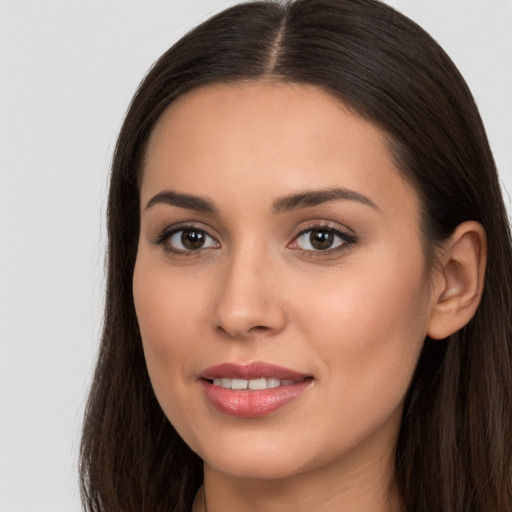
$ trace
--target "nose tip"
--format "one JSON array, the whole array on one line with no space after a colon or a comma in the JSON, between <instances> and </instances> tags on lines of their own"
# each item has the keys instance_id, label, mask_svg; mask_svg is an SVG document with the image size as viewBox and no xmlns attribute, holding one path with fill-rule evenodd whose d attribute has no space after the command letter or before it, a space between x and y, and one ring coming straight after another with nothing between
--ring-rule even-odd
<instances>
[{"instance_id":1,"label":"nose tip","mask_svg":"<svg viewBox=\"0 0 512 512\"><path fill-rule=\"evenodd\" d=\"M216 322L216 327L217 331L234 339L244 340L253 335L270 335L278 331L280 329L273 328L269 325L258 325L256 320L247 315L241 314L237 316L231 315L228 319L227 315L223 315L222 320Z\"/></svg>"}]
</instances>

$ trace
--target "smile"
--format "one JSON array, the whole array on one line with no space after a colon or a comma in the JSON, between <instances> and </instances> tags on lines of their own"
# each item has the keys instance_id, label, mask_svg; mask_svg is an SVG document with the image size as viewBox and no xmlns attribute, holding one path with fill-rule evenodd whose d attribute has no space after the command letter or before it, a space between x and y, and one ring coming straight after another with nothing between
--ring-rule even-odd
<instances>
[{"instance_id":1,"label":"smile","mask_svg":"<svg viewBox=\"0 0 512 512\"><path fill-rule=\"evenodd\" d=\"M221 387L225 389L240 390L257 390L272 389L284 386L290 386L298 383L291 379L280 379L272 377L268 378L262 378L247 380L248 379L227 378L217 378L213 379L213 385Z\"/></svg>"},{"instance_id":2,"label":"smile","mask_svg":"<svg viewBox=\"0 0 512 512\"><path fill-rule=\"evenodd\" d=\"M310 385L314 381L313 377L299 373L284 367L262 362L255 362L248 364L225 363L208 368L201 374L200 379L204 394L211 404L219 411L227 415L245 418L254 418L269 414L297 399Z\"/></svg>"}]
</instances>

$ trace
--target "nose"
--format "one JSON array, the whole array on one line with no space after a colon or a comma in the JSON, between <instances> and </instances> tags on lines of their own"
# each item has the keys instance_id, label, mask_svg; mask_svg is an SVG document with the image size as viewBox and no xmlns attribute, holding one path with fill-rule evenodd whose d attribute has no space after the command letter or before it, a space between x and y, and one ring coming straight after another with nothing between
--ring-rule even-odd
<instances>
[{"instance_id":1,"label":"nose","mask_svg":"<svg viewBox=\"0 0 512 512\"><path fill-rule=\"evenodd\" d=\"M286 324L286 313L277 277L279 271L275 262L270 256L266 256L260 251L245 251L244 253L234 254L224 264L213 310L212 319L215 330L232 339L241 340L257 335L262 336L272 336L282 331Z\"/></svg>"}]
</instances>

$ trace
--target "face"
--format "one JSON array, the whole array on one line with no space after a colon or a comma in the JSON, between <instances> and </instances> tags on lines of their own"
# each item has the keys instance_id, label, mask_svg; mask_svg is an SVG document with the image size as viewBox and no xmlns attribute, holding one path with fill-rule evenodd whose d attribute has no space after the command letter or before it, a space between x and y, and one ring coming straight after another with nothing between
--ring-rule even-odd
<instances>
[{"instance_id":1,"label":"face","mask_svg":"<svg viewBox=\"0 0 512 512\"><path fill-rule=\"evenodd\" d=\"M254 83L250 84L204 86L181 97L162 115L149 141L141 187L141 231L133 280L135 304L150 378L161 407L182 438L213 469L224 474L250 478L279 478L334 467L367 463L392 452L398 430L404 398L426 335L430 308L427 271L420 232L418 196L396 170L381 130L352 113L335 99L313 86Z\"/></svg>"}]
</instances>

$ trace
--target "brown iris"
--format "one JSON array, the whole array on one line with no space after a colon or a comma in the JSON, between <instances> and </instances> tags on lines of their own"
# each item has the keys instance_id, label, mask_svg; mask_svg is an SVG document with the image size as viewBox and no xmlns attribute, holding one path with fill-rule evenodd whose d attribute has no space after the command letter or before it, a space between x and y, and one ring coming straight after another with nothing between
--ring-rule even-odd
<instances>
[{"instance_id":1,"label":"brown iris","mask_svg":"<svg viewBox=\"0 0 512 512\"><path fill-rule=\"evenodd\" d=\"M205 242L205 235L203 232L196 230L183 230L181 237L181 241L184 247L190 250L198 249L202 247Z\"/></svg>"},{"instance_id":2,"label":"brown iris","mask_svg":"<svg viewBox=\"0 0 512 512\"><path fill-rule=\"evenodd\" d=\"M332 245L334 240L334 233L327 231L316 231L312 230L310 234L310 242L313 247L318 250L325 250L329 249Z\"/></svg>"}]
</instances>

